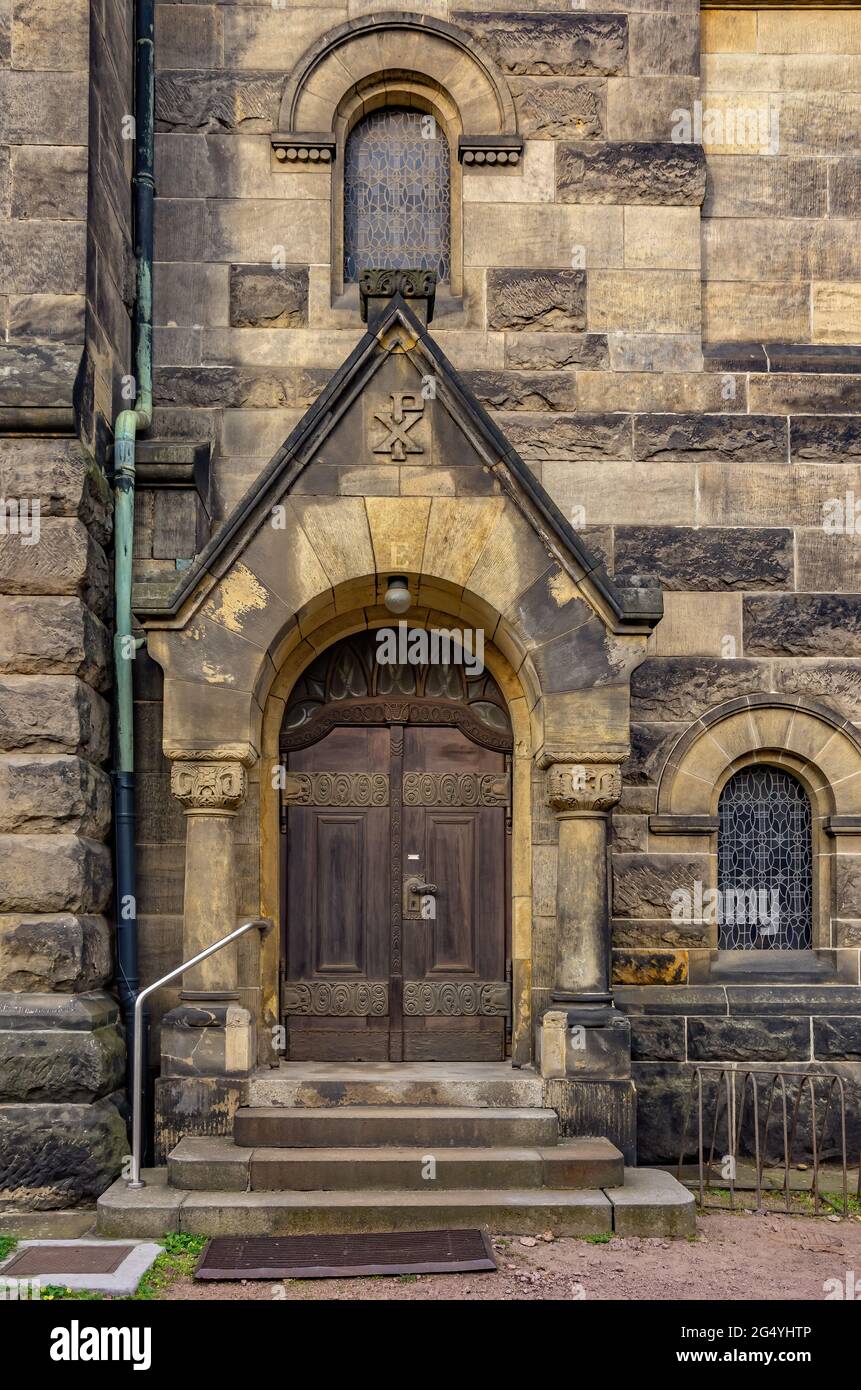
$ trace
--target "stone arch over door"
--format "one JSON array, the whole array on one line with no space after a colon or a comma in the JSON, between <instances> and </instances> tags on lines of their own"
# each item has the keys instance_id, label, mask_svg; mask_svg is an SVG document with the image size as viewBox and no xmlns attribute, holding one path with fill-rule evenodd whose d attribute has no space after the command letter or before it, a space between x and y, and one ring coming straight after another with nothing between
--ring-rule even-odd
<instances>
[{"instance_id":1,"label":"stone arch over door","mask_svg":"<svg viewBox=\"0 0 861 1390\"><path fill-rule=\"evenodd\" d=\"M650 829L668 853L703 855L708 868L708 887L717 887L718 801L732 775L748 766L763 764L785 770L798 781L810 800L812 812L813 879L812 948L821 951L841 947L861 912L861 879L856 868L861 842L861 737L851 722L822 704L803 698L788 700L761 693L711 709L678 740L669 755L659 782L656 814L650 817ZM717 947L716 935L709 948Z\"/></svg>"}]
</instances>

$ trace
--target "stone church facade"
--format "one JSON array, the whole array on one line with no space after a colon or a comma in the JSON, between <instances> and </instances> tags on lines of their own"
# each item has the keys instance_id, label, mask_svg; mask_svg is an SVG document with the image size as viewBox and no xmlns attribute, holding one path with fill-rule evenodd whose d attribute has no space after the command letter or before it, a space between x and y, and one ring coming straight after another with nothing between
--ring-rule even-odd
<instances>
[{"instance_id":1,"label":"stone church facade","mask_svg":"<svg viewBox=\"0 0 861 1390\"><path fill-rule=\"evenodd\" d=\"M153 982L251 917L272 921L153 996L148 1049L155 1162L185 1136L228 1136L251 1083L285 1063L469 1063L491 1063L538 1078L565 1135L607 1135L633 1163L675 1158L696 1064L840 1076L853 1153L861 1141L861 226L861 11L848 7L701 8L690 0L616 0L594 12L567 4L331 2L156 4L152 419L134 447L134 743L136 880L133 907L142 984ZM132 325L140 307L132 202L135 29L131 0L0 0L0 837L0 1209L57 1208L95 1199L117 1175L128 1151L124 1027L118 1000L113 808L115 419L135 401ZM484 662L472 678L456 656L374 664L377 635L459 633Z\"/></svg>"}]
</instances>

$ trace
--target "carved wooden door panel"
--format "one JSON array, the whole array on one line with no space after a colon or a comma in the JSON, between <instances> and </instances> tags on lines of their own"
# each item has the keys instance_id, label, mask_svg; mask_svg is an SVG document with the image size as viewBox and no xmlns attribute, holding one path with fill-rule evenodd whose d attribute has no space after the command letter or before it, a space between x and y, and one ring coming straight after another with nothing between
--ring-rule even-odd
<instances>
[{"instance_id":1,"label":"carved wooden door panel","mask_svg":"<svg viewBox=\"0 0 861 1390\"><path fill-rule=\"evenodd\" d=\"M386 1060L389 1055L389 730L385 728L335 728L317 743L290 753L284 796L286 815L286 916L283 1002L287 1031L287 1056L295 1060Z\"/></svg>"},{"instance_id":2,"label":"carved wooden door panel","mask_svg":"<svg viewBox=\"0 0 861 1390\"><path fill-rule=\"evenodd\" d=\"M402 794L402 841L404 890L403 949L403 1055L406 1060L458 1059L463 1060L501 1059L505 1054L505 1033L510 991L506 982L507 818L510 798L506 755L474 744L457 728L406 727L404 731Z\"/></svg>"}]
</instances>

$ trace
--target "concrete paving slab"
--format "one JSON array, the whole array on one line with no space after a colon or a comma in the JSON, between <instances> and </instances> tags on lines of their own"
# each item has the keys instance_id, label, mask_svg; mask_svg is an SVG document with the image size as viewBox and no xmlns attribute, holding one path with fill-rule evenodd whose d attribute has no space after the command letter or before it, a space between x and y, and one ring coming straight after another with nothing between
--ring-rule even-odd
<instances>
[{"instance_id":1,"label":"concrete paving slab","mask_svg":"<svg viewBox=\"0 0 861 1390\"><path fill-rule=\"evenodd\" d=\"M151 1241L109 1240L95 1239L53 1239L20 1241L13 1252L0 1264L0 1287L20 1279L31 1285L37 1281L40 1286L59 1286L74 1290L125 1296L133 1295L141 1279L163 1250L162 1246ZM84 1252L91 1251L109 1253L119 1249L128 1251L111 1272L74 1273L62 1268L66 1261L59 1258L56 1268L51 1267L49 1260L38 1259L27 1261L22 1259L26 1252L67 1250ZM14 1273L19 1266L22 1271L19 1277Z\"/></svg>"}]
</instances>

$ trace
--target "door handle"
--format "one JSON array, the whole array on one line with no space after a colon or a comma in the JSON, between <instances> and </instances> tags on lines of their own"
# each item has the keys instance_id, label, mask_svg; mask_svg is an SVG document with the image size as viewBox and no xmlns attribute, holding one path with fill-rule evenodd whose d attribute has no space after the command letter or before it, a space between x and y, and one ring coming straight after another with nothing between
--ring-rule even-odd
<instances>
[{"instance_id":1,"label":"door handle","mask_svg":"<svg viewBox=\"0 0 861 1390\"><path fill-rule=\"evenodd\" d=\"M420 875L414 875L404 879L403 890L403 917L410 919L421 919L422 898L426 896L435 896L438 891L437 885L432 883L426 883Z\"/></svg>"}]
</instances>

